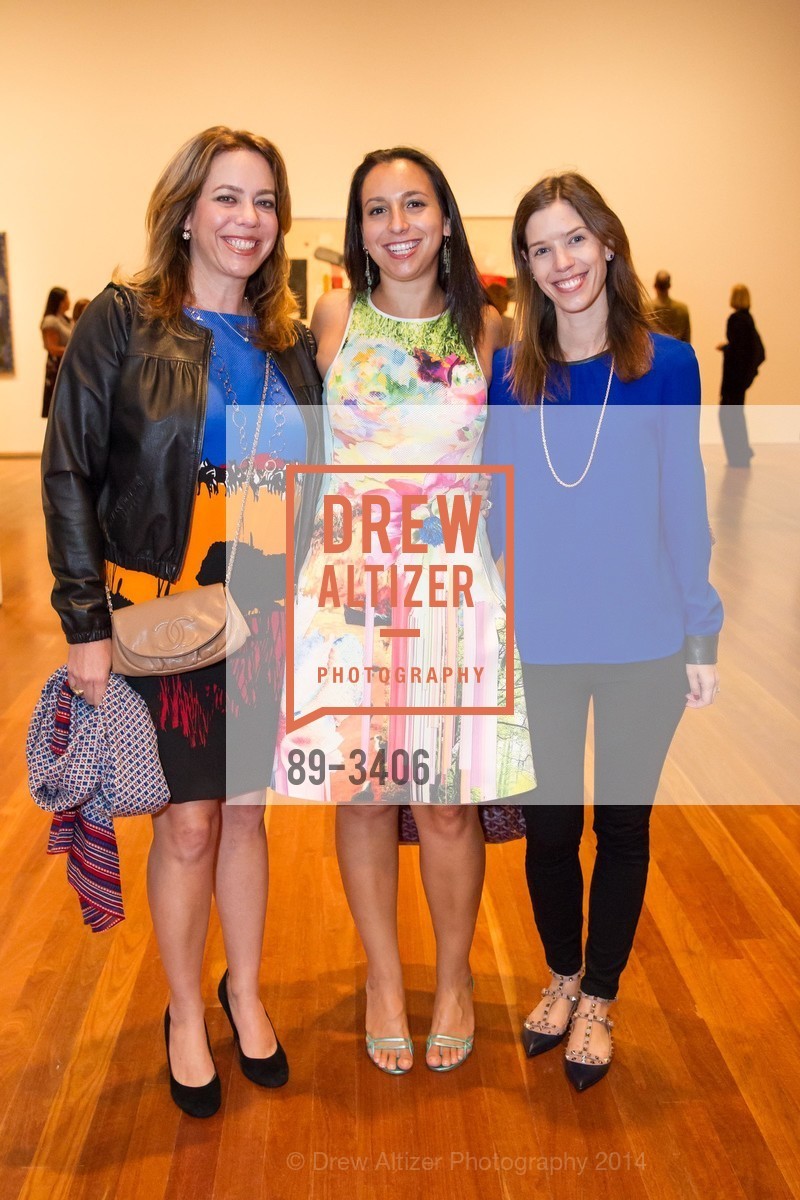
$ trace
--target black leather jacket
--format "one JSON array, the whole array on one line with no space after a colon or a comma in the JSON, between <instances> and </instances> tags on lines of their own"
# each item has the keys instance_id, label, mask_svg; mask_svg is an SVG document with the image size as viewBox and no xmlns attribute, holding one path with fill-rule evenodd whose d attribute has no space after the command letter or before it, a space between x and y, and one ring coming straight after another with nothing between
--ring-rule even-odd
<instances>
[{"instance_id":1,"label":"black leather jacket","mask_svg":"<svg viewBox=\"0 0 800 1200\"><path fill-rule=\"evenodd\" d=\"M110 284L85 311L62 359L41 461L49 562L55 579L52 600L69 643L88 642L111 636L103 579L105 560L173 582L179 576L187 547L203 442L211 334L176 336L140 316L132 292ZM322 448L321 385L309 348L307 331L300 329L296 345L273 356L293 392L306 424L308 464L320 461ZM296 524L297 564L309 539L321 475L306 476Z\"/></svg>"}]
</instances>

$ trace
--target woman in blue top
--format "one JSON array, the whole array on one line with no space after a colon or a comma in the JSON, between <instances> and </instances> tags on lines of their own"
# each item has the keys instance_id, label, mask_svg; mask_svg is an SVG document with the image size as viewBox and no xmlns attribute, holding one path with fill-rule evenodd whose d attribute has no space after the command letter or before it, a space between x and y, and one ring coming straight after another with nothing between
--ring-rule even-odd
<instances>
[{"instance_id":1,"label":"woman in blue top","mask_svg":"<svg viewBox=\"0 0 800 1200\"><path fill-rule=\"evenodd\" d=\"M591 184L575 173L543 179L523 197L514 219L513 240L518 286L515 345L495 355L485 462L514 466L516 635L521 653L538 788L526 810L528 840L526 871L534 913L552 978L523 1027L523 1042L531 1058L568 1039L566 1074L579 1091L598 1081L608 1070L613 1050L607 1013L631 949L645 890L649 852L649 819L662 767L683 710L710 705L718 691L716 649L723 608L708 580L710 539L698 438L700 383L692 347L649 330L646 293L633 269L628 239L618 218ZM580 843L583 826L583 767L590 700L595 730L594 830L597 840L584 956ZM505 551L505 492L495 487L489 527L497 557Z\"/></svg>"}]
</instances>

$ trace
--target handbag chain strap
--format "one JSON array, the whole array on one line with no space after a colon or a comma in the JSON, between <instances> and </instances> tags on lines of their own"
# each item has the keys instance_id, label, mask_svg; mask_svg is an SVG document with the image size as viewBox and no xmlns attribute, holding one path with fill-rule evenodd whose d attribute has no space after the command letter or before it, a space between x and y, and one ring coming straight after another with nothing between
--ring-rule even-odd
<instances>
[{"instance_id":1,"label":"handbag chain strap","mask_svg":"<svg viewBox=\"0 0 800 1200\"><path fill-rule=\"evenodd\" d=\"M267 352L264 382L259 407L254 437L249 457L247 471L244 486L242 502L233 543L231 547L225 578L225 588L229 586L243 524L248 492L252 483L255 467L255 460L263 419L264 410L269 388L272 360L271 352ZM111 593L106 579L104 583L107 605L110 614L113 618L114 611L111 599Z\"/></svg>"},{"instance_id":2,"label":"handbag chain strap","mask_svg":"<svg viewBox=\"0 0 800 1200\"><path fill-rule=\"evenodd\" d=\"M268 350L266 357L265 375L254 437L249 459L243 497L235 534L229 557L225 578L225 587L229 586L244 519L245 510L248 493L254 473L255 459L263 418L264 409L269 387L272 357Z\"/></svg>"}]
</instances>

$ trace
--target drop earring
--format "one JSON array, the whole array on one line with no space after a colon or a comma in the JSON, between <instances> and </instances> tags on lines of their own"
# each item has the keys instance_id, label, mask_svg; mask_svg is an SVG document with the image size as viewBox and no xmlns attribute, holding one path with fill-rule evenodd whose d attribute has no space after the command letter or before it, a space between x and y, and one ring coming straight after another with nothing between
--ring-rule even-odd
<instances>
[{"instance_id":1,"label":"drop earring","mask_svg":"<svg viewBox=\"0 0 800 1200\"><path fill-rule=\"evenodd\" d=\"M442 247L442 272L445 283L449 280L451 260L450 235L444 235Z\"/></svg>"},{"instance_id":2,"label":"drop earring","mask_svg":"<svg viewBox=\"0 0 800 1200\"><path fill-rule=\"evenodd\" d=\"M364 245L365 263L365 273L367 289L368 291L372 291L372 281L371 262L369 253Z\"/></svg>"}]
</instances>

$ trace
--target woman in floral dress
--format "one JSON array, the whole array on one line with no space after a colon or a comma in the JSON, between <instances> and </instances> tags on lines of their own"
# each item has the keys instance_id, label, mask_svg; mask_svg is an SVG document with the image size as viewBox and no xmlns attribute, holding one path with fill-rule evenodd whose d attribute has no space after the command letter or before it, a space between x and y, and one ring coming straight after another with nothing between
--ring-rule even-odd
<instances>
[{"instance_id":1,"label":"woman in floral dress","mask_svg":"<svg viewBox=\"0 0 800 1200\"><path fill-rule=\"evenodd\" d=\"M491 355L500 342L500 319L486 301L453 195L439 167L419 151L400 148L369 154L353 176L348 207L345 257L353 291L326 294L312 317L327 406L327 473L311 549L300 573L294 632L294 663L288 709L294 718L280 740L276 790L293 798L337 801L337 851L347 897L368 957L366 1024L368 1054L383 1071L403 1074L413 1066L397 934L398 805L411 803L419 835L421 871L437 942L437 984L426 1061L431 1070L448 1070L463 1063L473 1047L474 1021L469 956L483 881L485 846L478 805L522 794L535 785L518 667L511 638L507 658L504 593L491 558L483 521L480 458ZM465 519L454 540L452 521L459 511Z\"/></svg>"}]
</instances>

